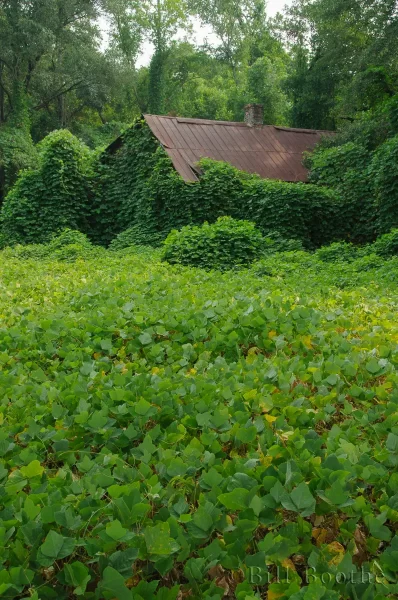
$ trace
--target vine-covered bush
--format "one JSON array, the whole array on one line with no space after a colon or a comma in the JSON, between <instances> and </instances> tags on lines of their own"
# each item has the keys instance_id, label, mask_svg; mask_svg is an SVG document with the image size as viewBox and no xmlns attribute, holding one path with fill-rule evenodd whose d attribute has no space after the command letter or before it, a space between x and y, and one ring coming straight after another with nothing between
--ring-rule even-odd
<instances>
[{"instance_id":1,"label":"vine-covered bush","mask_svg":"<svg viewBox=\"0 0 398 600\"><path fill-rule=\"evenodd\" d=\"M358 243L365 243L373 240L375 236L377 219L375 205L373 185L369 170L372 155L362 146L353 142L349 142L344 145L330 148L320 148L306 159L306 163L310 170L310 181L316 185L327 186L337 191L343 200L341 208L341 216L346 228L344 237Z\"/></svg>"},{"instance_id":2,"label":"vine-covered bush","mask_svg":"<svg viewBox=\"0 0 398 600\"><path fill-rule=\"evenodd\" d=\"M373 179L378 212L378 228L380 233L385 233L398 226L398 135L386 141L377 151L374 156L371 167L371 172Z\"/></svg>"},{"instance_id":3,"label":"vine-covered bush","mask_svg":"<svg viewBox=\"0 0 398 600\"><path fill-rule=\"evenodd\" d=\"M69 262L73 262L78 259L91 258L105 252L104 249L93 245L85 234L74 230L66 229L56 236L47 244L41 244L17 245L6 248L5 253L10 257L25 260L44 260L48 259Z\"/></svg>"},{"instance_id":4,"label":"vine-covered bush","mask_svg":"<svg viewBox=\"0 0 398 600\"><path fill-rule=\"evenodd\" d=\"M275 231L268 234L264 239L264 252L267 254L274 254L282 252L288 252L301 251L305 249L301 241L296 239L287 239L283 238L279 232Z\"/></svg>"},{"instance_id":5,"label":"vine-covered bush","mask_svg":"<svg viewBox=\"0 0 398 600\"><path fill-rule=\"evenodd\" d=\"M317 250L316 254L317 258L324 262L330 263L343 261L347 262L351 262L357 259L359 250L356 246L350 243L342 242L337 242L327 246L325 246Z\"/></svg>"},{"instance_id":6,"label":"vine-covered bush","mask_svg":"<svg viewBox=\"0 0 398 600\"><path fill-rule=\"evenodd\" d=\"M354 123L345 127L335 136L325 138L314 152L306 158L306 164L310 170L310 181L317 185L325 185L333 187L343 199L342 216L348 227L347 239L355 242L364 243L372 242L379 234L386 233L398 225L398 95L373 110L369 111Z\"/></svg>"},{"instance_id":7,"label":"vine-covered bush","mask_svg":"<svg viewBox=\"0 0 398 600\"><path fill-rule=\"evenodd\" d=\"M387 258L398 255L398 229L393 229L390 233L380 236L371 247L374 253L385 258Z\"/></svg>"},{"instance_id":8,"label":"vine-covered bush","mask_svg":"<svg viewBox=\"0 0 398 600\"><path fill-rule=\"evenodd\" d=\"M175 230L171 232L165 241L162 255L162 259L172 264L179 264L203 268L209 270L215 269L223 271L248 265L260 257L264 247L264 239L253 223L246 221L238 221L228 217L220 217L215 224L205 223L202 227L192 226L183 227L180 231Z\"/></svg>"},{"instance_id":9,"label":"vine-covered bush","mask_svg":"<svg viewBox=\"0 0 398 600\"><path fill-rule=\"evenodd\" d=\"M145 246L149 246L156 247L160 246L164 238L161 234L151 233L141 229L137 224L119 234L114 238L108 248L113 251L119 251L130 247Z\"/></svg>"},{"instance_id":10,"label":"vine-covered bush","mask_svg":"<svg viewBox=\"0 0 398 600\"><path fill-rule=\"evenodd\" d=\"M48 242L54 233L68 227L92 234L94 227L94 201L91 190L92 158L89 149L68 131L56 131L45 138L39 146L39 165L37 169L23 172L15 185L5 199L1 215L3 234L8 244L20 243L24 244Z\"/></svg>"},{"instance_id":11,"label":"vine-covered bush","mask_svg":"<svg viewBox=\"0 0 398 600\"><path fill-rule=\"evenodd\" d=\"M119 233L137 225L142 234L150 235L155 227L152 206L148 198L148 182L158 161L157 149L158 144L150 130L143 120L139 120L106 150L100 156L95 169L95 178L97 201L97 210L96 217L97 229L96 234L98 242L107 246Z\"/></svg>"},{"instance_id":12,"label":"vine-covered bush","mask_svg":"<svg viewBox=\"0 0 398 600\"><path fill-rule=\"evenodd\" d=\"M66 228L53 238L49 244L49 248L54 252L62 249L68 246L73 245L78 245L90 250L93 246L89 239L86 235L79 231Z\"/></svg>"},{"instance_id":13,"label":"vine-covered bush","mask_svg":"<svg viewBox=\"0 0 398 600\"><path fill-rule=\"evenodd\" d=\"M21 170L34 167L37 161L37 154L31 138L28 132L24 128L20 129L10 126L2 126L0 129L0 207L6 194L15 182L17 178L18 174Z\"/></svg>"}]
</instances>

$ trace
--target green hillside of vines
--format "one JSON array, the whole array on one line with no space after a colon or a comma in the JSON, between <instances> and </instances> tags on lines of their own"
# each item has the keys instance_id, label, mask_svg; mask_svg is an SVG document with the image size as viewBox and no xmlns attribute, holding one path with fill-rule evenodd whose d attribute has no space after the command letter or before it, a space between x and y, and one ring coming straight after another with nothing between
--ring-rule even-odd
<instances>
[{"instance_id":1,"label":"green hillside of vines","mask_svg":"<svg viewBox=\"0 0 398 600\"><path fill-rule=\"evenodd\" d=\"M351 275L349 266L303 264L300 253L280 256L247 271L225 275L163 264L148 251L145 255L102 253L94 258L71 263L17 259L8 251L1 253L0 272L0 597L40 600L79 598L96 600L255 599L380 599L398 594L398 335L396 281L398 274L396 259Z\"/></svg>"}]
</instances>

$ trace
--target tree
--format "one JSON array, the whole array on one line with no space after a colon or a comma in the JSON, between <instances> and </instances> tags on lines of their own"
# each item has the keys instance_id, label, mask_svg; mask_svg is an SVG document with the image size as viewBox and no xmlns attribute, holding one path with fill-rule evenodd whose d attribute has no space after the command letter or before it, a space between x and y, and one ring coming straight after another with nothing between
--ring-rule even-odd
<instances>
[{"instance_id":1,"label":"tree","mask_svg":"<svg viewBox=\"0 0 398 600\"><path fill-rule=\"evenodd\" d=\"M236 77L239 65L250 60L250 51L253 40L260 37L266 28L266 3L262 0L197 0L192 1L191 8L197 12L203 24L210 25L220 41L219 45L216 49L216 56L231 66Z\"/></svg>"},{"instance_id":2,"label":"tree","mask_svg":"<svg viewBox=\"0 0 398 600\"><path fill-rule=\"evenodd\" d=\"M109 62L100 50L100 33L96 22L101 4L99 0L8 0L3 0L0 9L0 37L2 41L0 51L0 119L4 124L20 104L18 96L22 95L26 97L31 119L35 124L38 137L42 137L51 128L69 126L85 109L100 111L109 98L109 88L112 83L112 73Z\"/></svg>"},{"instance_id":3,"label":"tree","mask_svg":"<svg viewBox=\"0 0 398 600\"><path fill-rule=\"evenodd\" d=\"M293 102L293 122L298 126L327 128L334 127L340 118L356 118L356 113L373 107L395 91L398 78L398 0L295 0L284 21L284 31L291 44L296 67L289 81L289 89Z\"/></svg>"}]
</instances>

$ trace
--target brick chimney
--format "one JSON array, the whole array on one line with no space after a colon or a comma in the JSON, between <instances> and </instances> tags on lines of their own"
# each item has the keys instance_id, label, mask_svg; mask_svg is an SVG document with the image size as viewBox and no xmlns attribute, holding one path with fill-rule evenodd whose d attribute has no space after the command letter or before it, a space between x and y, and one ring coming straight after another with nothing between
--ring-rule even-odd
<instances>
[{"instance_id":1,"label":"brick chimney","mask_svg":"<svg viewBox=\"0 0 398 600\"><path fill-rule=\"evenodd\" d=\"M249 104L244 107L245 113L245 123L250 127L259 127L263 125L264 121L264 108L262 104Z\"/></svg>"}]
</instances>

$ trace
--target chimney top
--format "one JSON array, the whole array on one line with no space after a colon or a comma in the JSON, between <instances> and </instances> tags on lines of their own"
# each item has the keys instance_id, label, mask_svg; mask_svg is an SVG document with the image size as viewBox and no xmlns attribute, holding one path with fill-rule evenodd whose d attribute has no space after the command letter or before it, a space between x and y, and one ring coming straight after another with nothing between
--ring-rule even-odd
<instances>
[{"instance_id":1,"label":"chimney top","mask_svg":"<svg viewBox=\"0 0 398 600\"><path fill-rule=\"evenodd\" d=\"M252 103L247 105L244 107L245 113L245 123L250 127L258 127L263 125L264 121L264 106L261 104Z\"/></svg>"}]
</instances>

